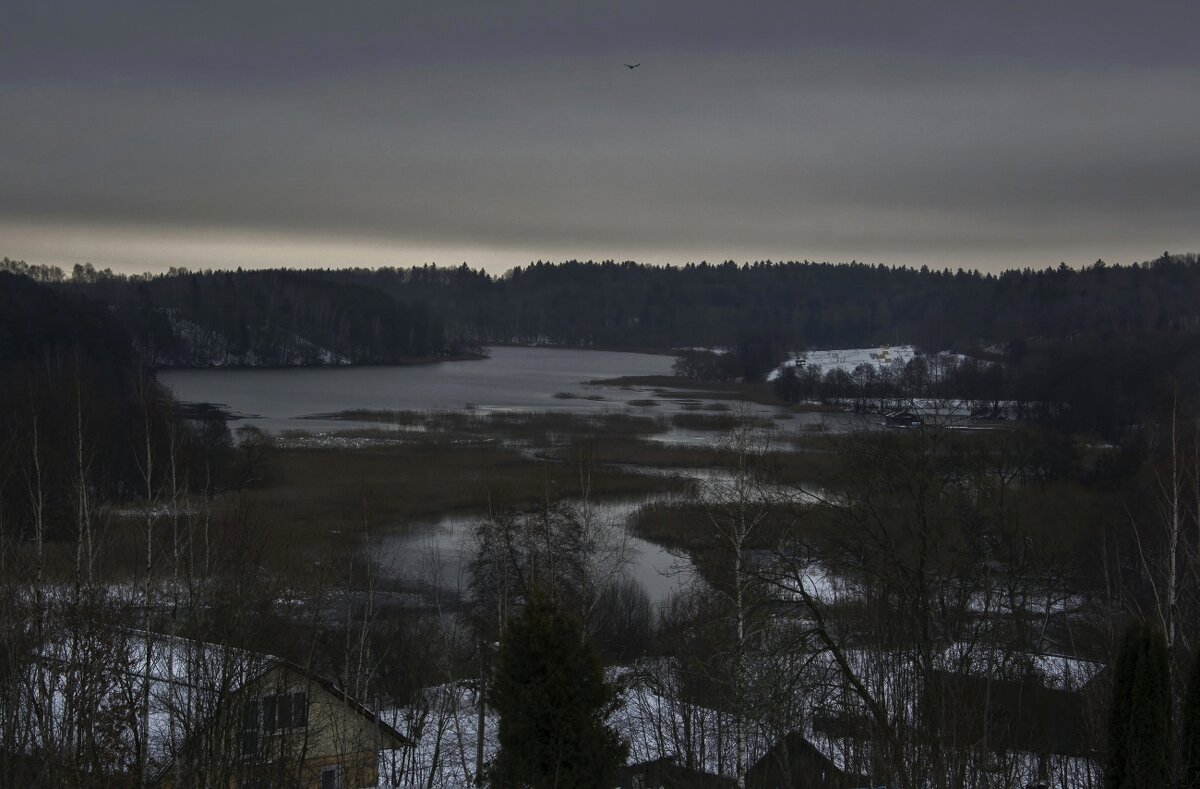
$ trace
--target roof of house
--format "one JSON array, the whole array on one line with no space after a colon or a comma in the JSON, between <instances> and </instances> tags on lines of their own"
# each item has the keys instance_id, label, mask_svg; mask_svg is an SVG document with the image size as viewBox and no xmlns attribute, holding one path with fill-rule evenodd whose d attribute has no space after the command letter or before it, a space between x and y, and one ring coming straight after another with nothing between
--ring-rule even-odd
<instances>
[{"instance_id":1,"label":"roof of house","mask_svg":"<svg viewBox=\"0 0 1200 789\"><path fill-rule=\"evenodd\" d=\"M813 781L813 785L830 786L841 786L858 785L867 781L866 777L848 772L843 764L833 758L800 731L792 731L769 748L766 753L749 767L746 780L751 787L772 784L770 778L782 770L793 776L803 776ZM818 771L824 773L819 777L811 774Z\"/></svg>"},{"instance_id":2,"label":"roof of house","mask_svg":"<svg viewBox=\"0 0 1200 789\"><path fill-rule=\"evenodd\" d=\"M341 688L329 679L283 659L277 659L280 665L291 671L298 672L310 680L318 684L372 724L378 727L383 734L394 739L397 745L412 745L412 740L388 723L382 717L351 697Z\"/></svg>"},{"instance_id":3,"label":"roof of house","mask_svg":"<svg viewBox=\"0 0 1200 789\"><path fill-rule=\"evenodd\" d=\"M618 769L617 778L620 786L636 786L659 787L663 789L732 789L736 784L734 780L726 776L715 775L699 769L689 768L680 763L676 755L672 754L651 760L628 764Z\"/></svg>"}]
</instances>

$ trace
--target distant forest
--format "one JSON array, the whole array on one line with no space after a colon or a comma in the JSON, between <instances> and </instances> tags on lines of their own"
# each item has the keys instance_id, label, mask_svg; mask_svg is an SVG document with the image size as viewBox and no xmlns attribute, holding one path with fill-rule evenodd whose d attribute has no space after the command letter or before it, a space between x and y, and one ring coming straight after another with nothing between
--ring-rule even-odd
<instances>
[{"instance_id":1,"label":"distant forest","mask_svg":"<svg viewBox=\"0 0 1200 789\"><path fill-rule=\"evenodd\" d=\"M535 263L498 275L461 267L190 272L176 268L163 275L121 276L83 264L71 272L4 259L0 269L23 275L101 305L125 327L141 354L159 366L264 366L391 363L464 353L490 343L538 343L581 347L659 349L704 346L736 347L750 340L784 349L838 348L910 343L927 350L1007 349L1013 343L1160 334L1178 337L1200 332L1200 256L1164 254L1154 261L1126 266L1011 270L1000 274L869 265L812 263L693 264L677 267L610 262Z\"/></svg>"},{"instance_id":2,"label":"distant forest","mask_svg":"<svg viewBox=\"0 0 1200 789\"><path fill-rule=\"evenodd\" d=\"M0 512L35 525L38 540L62 538L61 526L91 506L78 490L82 479L91 480L89 494L99 500L125 500L176 473L207 493L238 486L247 473L219 410L199 408L186 419L173 397L140 362L126 325L101 304L74 293L0 270L0 437ZM175 465L147 466L138 453L171 454Z\"/></svg>"}]
</instances>

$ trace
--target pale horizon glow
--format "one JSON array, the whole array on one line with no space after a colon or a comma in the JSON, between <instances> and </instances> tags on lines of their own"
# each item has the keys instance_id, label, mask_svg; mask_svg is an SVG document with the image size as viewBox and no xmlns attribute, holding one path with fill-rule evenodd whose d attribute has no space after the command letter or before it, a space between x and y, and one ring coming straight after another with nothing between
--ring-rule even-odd
<instances>
[{"instance_id":1,"label":"pale horizon glow","mask_svg":"<svg viewBox=\"0 0 1200 789\"><path fill-rule=\"evenodd\" d=\"M282 268L409 268L432 264L443 267L469 266L495 275L535 262L631 260L652 265L681 265L706 261L712 264L732 260L739 264L770 260L775 262L864 263L876 265L962 269L996 273L1004 270L1053 268L1064 262L1075 268L1090 265L1100 258L1110 265L1124 265L1156 259L1164 250L1117 248L1116 256L1097 249L1095 254L1071 255L1078 250L1062 248L1057 255L1043 249L1005 259L960 257L954 266L934 266L928 256L863 254L844 257L828 254L789 255L768 250L746 256L696 250L628 249L625 254L569 249L500 249L472 246L441 246L396 240L325 237L318 235L291 235L213 228L147 228L98 225L19 223L0 221L0 237L5 249L0 255L34 264L57 266L69 274L75 264L91 263L98 270L108 269L121 274L163 274L174 267L193 271ZM1184 251L1182 245L1166 249Z\"/></svg>"}]
</instances>

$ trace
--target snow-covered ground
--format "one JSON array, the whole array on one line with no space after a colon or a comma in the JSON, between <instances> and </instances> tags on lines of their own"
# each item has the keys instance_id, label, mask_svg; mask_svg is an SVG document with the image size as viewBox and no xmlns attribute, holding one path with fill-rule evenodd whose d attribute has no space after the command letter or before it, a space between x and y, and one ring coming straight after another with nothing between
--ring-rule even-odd
<instances>
[{"instance_id":1,"label":"snow-covered ground","mask_svg":"<svg viewBox=\"0 0 1200 789\"><path fill-rule=\"evenodd\" d=\"M620 687L620 704L608 723L630 744L629 765L684 755L709 773L732 774L736 760L732 715L691 702L673 660L662 657L608 670L608 678ZM827 651L780 656L752 670L751 705L762 690L782 720L751 714L743 741L745 763L754 764L788 731L800 734L839 769L863 774L871 763L870 742L835 734L820 721L864 714L865 708L842 675L839 663ZM458 681L424 689L419 704L380 709L381 719L409 737L414 746L380 752L380 789L444 789L474 786L479 730L479 694L476 682ZM150 750L154 763L162 763L219 705L221 688L234 689L275 661L273 657L155 635L151 641ZM1032 681L1047 688L1076 692L1094 680L1104 668L1100 663L1063 655L1014 652L986 644L954 643L937 656L938 669L962 676L988 676ZM105 687L92 697L97 719L135 720L146 665L145 634L127 630L125 639L88 645L92 657L112 664ZM921 688L909 653L848 649L842 657L870 694L894 716L913 719ZM64 641L48 649L38 682L49 691L54 716L63 716L67 676L59 669L77 660L76 647ZM1056 787L1093 786L1097 764L1083 758L1052 754L1046 765ZM1005 775L991 786L1024 786L1037 775L1037 755L1015 752L1003 755ZM483 717L483 756L486 765L497 753L498 718L489 710ZM829 585L833 580L814 566L814 590ZM181 709L193 713L185 723L174 719Z\"/></svg>"},{"instance_id":2,"label":"snow-covered ground","mask_svg":"<svg viewBox=\"0 0 1200 789\"><path fill-rule=\"evenodd\" d=\"M425 689L421 694L423 703L418 707L392 708L380 710L381 719L410 738L415 747L401 750L386 750L380 753L379 789L446 789L475 786L479 715L479 695L476 687L463 681ZM484 711L484 764L490 763L498 749L497 735L498 719L491 711Z\"/></svg>"},{"instance_id":3,"label":"snow-covered ground","mask_svg":"<svg viewBox=\"0 0 1200 789\"><path fill-rule=\"evenodd\" d=\"M1056 690L1079 691L1094 680L1104 668L1103 663L1070 656L1047 653L1035 654L1001 649L991 645L956 642L948 647L938 658L938 665L943 670L973 676L990 676L994 678L1017 680L1032 677L1042 686Z\"/></svg>"},{"instance_id":4,"label":"snow-covered ground","mask_svg":"<svg viewBox=\"0 0 1200 789\"><path fill-rule=\"evenodd\" d=\"M868 364L874 366L886 366L898 361L904 365L918 353L913 345L899 345L897 346L880 346L869 348L843 349L812 351L797 354L768 375L768 380L775 380L785 367L793 367L800 363L820 367L824 374L835 369L842 369L849 373L860 364Z\"/></svg>"},{"instance_id":5,"label":"snow-covered ground","mask_svg":"<svg viewBox=\"0 0 1200 789\"><path fill-rule=\"evenodd\" d=\"M608 669L609 680L621 687L621 702L609 723L631 747L626 763L633 765L668 758L691 762L711 774L733 775L736 756L732 714L690 702L670 659L656 659ZM385 709L381 717L414 740L415 748L381 753L381 789L451 788L473 785L479 720L478 696L474 683L453 683L425 690L422 708ZM832 735L818 722L832 716L866 714L862 703L841 677L840 670L830 654L824 652L785 662L786 673L798 682L787 686L804 697L773 698L772 704L794 704L799 733L840 770L861 774L870 770L870 742ZM1096 677L1104 666L1094 662L1058 655L1003 652L980 645L954 644L938 657L943 669L969 675L978 674L989 660L1003 662L1005 677L1032 679L1047 688L1078 690ZM848 649L843 656L868 689L893 715L914 716L912 701L920 695L908 654ZM1050 754L1044 764L1055 786L1082 787L1094 785L1098 765L1085 758ZM987 769L1004 769L992 786L1023 787L1036 778L1040 760L1035 753L1009 752ZM765 718L751 718L744 733L744 760L750 765L760 759L785 732ZM498 718L488 710L484 717L484 763L496 755Z\"/></svg>"},{"instance_id":6,"label":"snow-covered ground","mask_svg":"<svg viewBox=\"0 0 1200 789\"><path fill-rule=\"evenodd\" d=\"M184 353L182 358L158 357L156 361L163 364L183 364L190 367L259 367L316 365L325 366L341 366L351 364L350 359L318 345L293 332L282 347L272 349L271 358L264 358L251 349L239 354L233 354L228 350L232 344L229 338L216 331L182 317L174 309L165 312L177 337L182 341Z\"/></svg>"},{"instance_id":7,"label":"snow-covered ground","mask_svg":"<svg viewBox=\"0 0 1200 789\"><path fill-rule=\"evenodd\" d=\"M814 561L804 568L803 573L781 577L777 582L782 591L781 597L793 601L802 600L805 594L810 598L828 606L855 601L862 598L862 590L859 584L844 576L832 572L820 563Z\"/></svg>"}]
</instances>

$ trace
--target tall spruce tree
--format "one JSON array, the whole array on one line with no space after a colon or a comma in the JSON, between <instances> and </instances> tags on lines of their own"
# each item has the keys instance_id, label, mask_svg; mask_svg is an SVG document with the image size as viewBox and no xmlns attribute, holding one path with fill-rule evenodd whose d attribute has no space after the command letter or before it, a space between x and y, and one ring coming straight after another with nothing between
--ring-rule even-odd
<instances>
[{"instance_id":1,"label":"tall spruce tree","mask_svg":"<svg viewBox=\"0 0 1200 789\"><path fill-rule=\"evenodd\" d=\"M1185 789L1200 789L1200 650L1197 650L1193 659L1181 715L1181 752L1182 784Z\"/></svg>"},{"instance_id":2,"label":"tall spruce tree","mask_svg":"<svg viewBox=\"0 0 1200 789\"><path fill-rule=\"evenodd\" d=\"M503 638L492 688L492 703L499 716L499 752L489 773L494 786L542 789L573 787L612 787L615 773L628 753L628 746L604 723L617 704L617 691L604 680L603 668L593 647L586 641L580 624L542 595L533 595L520 616L511 622Z\"/></svg>"},{"instance_id":3,"label":"tall spruce tree","mask_svg":"<svg viewBox=\"0 0 1200 789\"><path fill-rule=\"evenodd\" d=\"M1136 622L1126 629L1117 659L1111 707L1104 780L1106 789L1147 789L1171 786L1170 737L1170 676L1165 638L1158 629Z\"/></svg>"}]
</instances>

